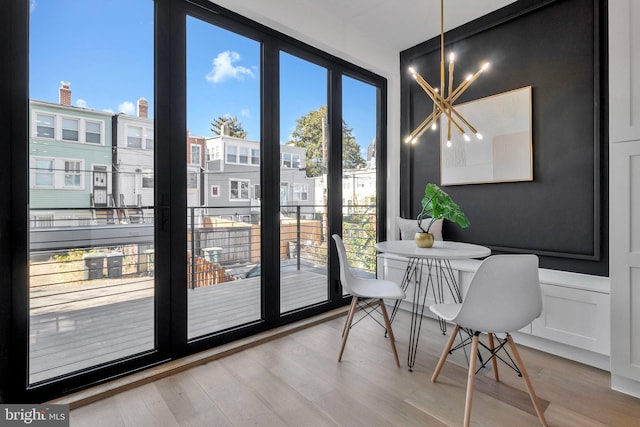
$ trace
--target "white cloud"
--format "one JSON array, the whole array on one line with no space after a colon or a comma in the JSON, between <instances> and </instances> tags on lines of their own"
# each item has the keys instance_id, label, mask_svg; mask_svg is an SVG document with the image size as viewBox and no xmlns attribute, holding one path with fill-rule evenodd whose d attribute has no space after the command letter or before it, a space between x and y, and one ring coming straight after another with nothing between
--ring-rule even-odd
<instances>
[{"instance_id":1,"label":"white cloud","mask_svg":"<svg viewBox=\"0 0 640 427\"><path fill-rule=\"evenodd\" d=\"M83 108L87 108L87 104L86 100L82 99L77 99L76 104L77 107Z\"/></svg>"},{"instance_id":2,"label":"white cloud","mask_svg":"<svg viewBox=\"0 0 640 427\"><path fill-rule=\"evenodd\" d=\"M250 110L248 109L241 109L240 112L240 116L250 118L251 116Z\"/></svg>"},{"instance_id":3,"label":"white cloud","mask_svg":"<svg viewBox=\"0 0 640 427\"><path fill-rule=\"evenodd\" d=\"M35 10L37 5L35 0L30 0L30 13L33 13Z\"/></svg>"},{"instance_id":4,"label":"white cloud","mask_svg":"<svg viewBox=\"0 0 640 427\"><path fill-rule=\"evenodd\" d=\"M254 77L253 71L248 68L240 66L234 66L233 64L241 59L240 54L232 51L226 51L218 54L213 60L213 68L206 76L206 80L214 84L226 81L232 79L243 80L245 76Z\"/></svg>"},{"instance_id":5,"label":"white cloud","mask_svg":"<svg viewBox=\"0 0 640 427\"><path fill-rule=\"evenodd\" d=\"M125 102L120 103L118 107L118 112L119 112L132 115L135 111L135 108L133 102L127 101L123 101Z\"/></svg>"}]
</instances>

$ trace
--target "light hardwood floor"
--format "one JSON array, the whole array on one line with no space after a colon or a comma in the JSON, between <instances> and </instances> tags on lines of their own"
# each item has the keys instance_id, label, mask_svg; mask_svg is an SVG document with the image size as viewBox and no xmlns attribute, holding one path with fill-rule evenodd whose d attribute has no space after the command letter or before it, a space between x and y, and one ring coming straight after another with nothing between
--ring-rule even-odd
<instances>
[{"instance_id":1,"label":"light hardwood floor","mask_svg":"<svg viewBox=\"0 0 640 427\"><path fill-rule=\"evenodd\" d=\"M430 378L446 340L433 320L425 319L414 370L410 373L406 367L406 359L410 316L401 311L393 325L403 368L397 368L382 329L368 319L356 325L350 334L342 362L337 361L344 316L339 317L128 390L71 410L71 426L136 426L346 426L462 426L467 371L464 353L460 350L450 356L436 383L431 383ZM550 426L640 426L640 400L611 390L607 372L521 346L520 350ZM522 379L500 362L500 384L494 381L490 366L478 373L473 403L472 426L503 426L514 427L539 425Z\"/></svg>"}]
</instances>

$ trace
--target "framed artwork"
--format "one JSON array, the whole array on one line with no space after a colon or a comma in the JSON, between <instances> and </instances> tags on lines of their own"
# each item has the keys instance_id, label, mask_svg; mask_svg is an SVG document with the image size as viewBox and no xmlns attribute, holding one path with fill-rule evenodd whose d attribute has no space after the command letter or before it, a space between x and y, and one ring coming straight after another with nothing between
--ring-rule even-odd
<instances>
[{"instance_id":1,"label":"framed artwork","mask_svg":"<svg viewBox=\"0 0 640 427\"><path fill-rule=\"evenodd\" d=\"M531 86L525 87L465 103L455 105L455 109L483 135L482 140L472 136L470 141L465 141L452 125L450 134L451 138L448 142L448 119L442 115L440 134L440 146L441 186L454 185L521 181L533 181L532 142L532 109Z\"/></svg>"}]
</instances>

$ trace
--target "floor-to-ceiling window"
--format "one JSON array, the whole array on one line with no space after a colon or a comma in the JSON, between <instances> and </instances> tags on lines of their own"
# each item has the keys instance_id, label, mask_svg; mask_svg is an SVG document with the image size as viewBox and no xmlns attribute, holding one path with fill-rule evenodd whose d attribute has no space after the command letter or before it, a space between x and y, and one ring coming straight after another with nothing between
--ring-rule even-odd
<instances>
[{"instance_id":1,"label":"floor-to-ceiling window","mask_svg":"<svg viewBox=\"0 0 640 427\"><path fill-rule=\"evenodd\" d=\"M342 189L343 239L351 267L361 275L376 277L376 253L374 245L377 240L377 208L378 192L377 186L378 176L377 164L378 94L380 88L349 76L342 76L342 87Z\"/></svg>"},{"instance_id":2,"label":"floor-to-ceiling window","mask_svg":"<svg viewBox=\"0 0 640 427\"><path fill-rule=\"evenodd\" d=\"M25 137L11 143L25 154L11 154L23 170L11 181L20 187L7 191L14 206L28 206L24 213L15 207L11 214L27 232L13 244L10 260L1 260L13 272L19 262L27 274L14 276L11 301L12 331L2 335L2 342L12 338L11 360L19 360L9 382L0 385L0 395L13 389L26 400L44 400L345 304L337 282L335 252L328 235L341 232L343 223L357 205L377 205L365 214L378 218L372 240L358 239L358 246L372 248L379 229L380 197L344 204L346 173L351 170L364 171L362 161L343 167L344 146L353 146L366 163L365 148L373 138L384 146L385 129L379 118L386 105L380 101L385 79L204 1L139 0L115 2L73 0L69 2L31 2L31 8L8 8L12 13L29 15L30 23L21 36L24 47L8 74L29 87L25 114L17 114L9 137L23 125ZM363 121L347 114L349 105L377 114ZM350 95L346 76L369 90ZM29 74L20 70L20 64L30 64Z\"/></svg>"},{"instance_id":3,"label":"floor-to-ceiling window","mask_svg":"<svg viewBox=\"0 0 640 427\"><path fill-rule=\"evenodd\" d=\"M259 42L189 15L187 21L187 173L187 249L188 338L191 339L262 319L260 270L261 215L261 191L260 90L261 46Z\"/></svg>"},{"instance_id":4,"label":"floor-to-ceiling window","mask_svg":"<svg viewBox=\"0 0 640 427\"><path fill-rule=\"evenodd\" d=\"M29 141L29 207L29 383L34 384L155 349L154 296L154 104L153 27L154 5L152 0L93 2L76 0L63 2L31 2L29 38Z\"/></svg>"},{"instance_id":5,"label":"floor-to-ceiling window","mask_svg":"<svg viewBox=\"0 0 640 427\"><path fill-rule=\"evenodd\" d=\"M329 136L327 111L328 79L328 70L324 67L285 52L280 52L279 58L280 62L280 130L279 153L280 202L280 270L281 274L280 311L286 312L325 301L329 298L327 283L328 256L327 185Z\"/></svg>"}]
</instances>

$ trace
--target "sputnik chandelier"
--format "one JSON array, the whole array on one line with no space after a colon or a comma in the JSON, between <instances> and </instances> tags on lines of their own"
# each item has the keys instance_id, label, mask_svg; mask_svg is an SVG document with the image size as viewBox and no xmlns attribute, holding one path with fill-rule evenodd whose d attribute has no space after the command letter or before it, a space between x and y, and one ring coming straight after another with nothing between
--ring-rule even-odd
<instances>
[{"instance_id":1,"label":"sputnik chandelier","mask_svg":"<svg viewBox=\"0 0 640 427\"><path fill-rule=\"evenodd\" d=\"M448 92L445 99L445 63L444 40L444 0L441 0L441 25L440 46L441 50L440 71L440 86L443 90L441 94L438 89L430 85L414 68L410 67L409 71L418 84L432 100L434 104L433 112L422 121L405 139L406 143L415 144L419 138L430 128L436 131L437 127L437 121L443 114L448 120L446 146L451 147L451 126L453 125L466 141L472 140L464 129L470 130L478 139L484 138L452 105L489 66L488 61L474 74L469 76L453 90L454 61L455 57L452 52L449 57L448 78Z\"/></svg>"}]
</instances>

